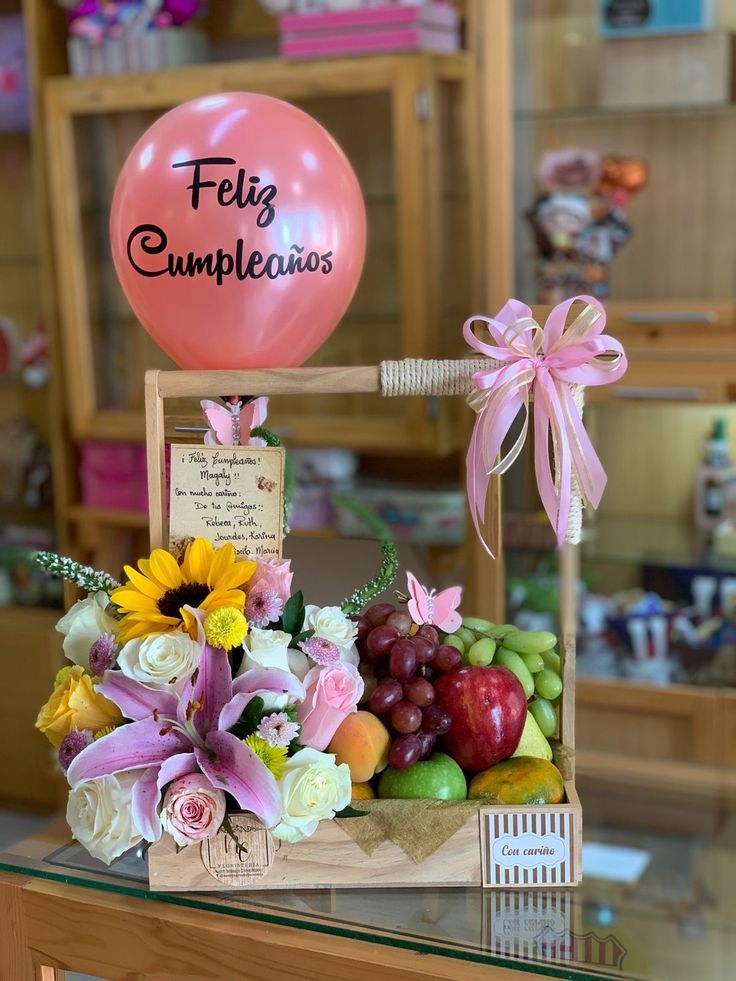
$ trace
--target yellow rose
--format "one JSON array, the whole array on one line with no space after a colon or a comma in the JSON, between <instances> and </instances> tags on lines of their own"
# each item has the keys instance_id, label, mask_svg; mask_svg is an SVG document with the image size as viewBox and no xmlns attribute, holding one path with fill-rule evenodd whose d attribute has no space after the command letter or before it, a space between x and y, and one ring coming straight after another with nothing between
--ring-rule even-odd
<instances>
[{"instance_id":1,"label":"yellow rose","mask_svg":"<svg viewBox=\"0 0 736 981\"><path fill-rule=\"evenodd\" d=\"M123 717L119 709L105 697L94 690L95 679L88 675L80 665L74 665L59 673L56 686L49 699L39 713L35 726L41 730L55 747L59 747L65 735L75 729L96 731L121 721Z\"/></svg>"}]
</instances>

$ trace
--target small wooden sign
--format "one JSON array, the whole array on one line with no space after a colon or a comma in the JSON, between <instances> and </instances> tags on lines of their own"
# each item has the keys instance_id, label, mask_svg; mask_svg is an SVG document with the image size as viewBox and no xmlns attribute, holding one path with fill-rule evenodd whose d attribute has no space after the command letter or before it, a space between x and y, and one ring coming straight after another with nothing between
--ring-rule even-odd
<instances>
[{"instance_id":1,"label":"small wooden sign","mask_svg":"<svg viewBox=\"0 0 736 981\"><path fill-rule=\"evenodd\" d=\"M231 541L239 555L270 556L282 555L284 479L284 452L282 448L264 448L248 446L221 447L200 445L173 445L171 449L171 473L169 543L173 550L179 541L192 537L204 537L217 547Z\"/></svg>"},{"instance_id":2,"label":"small wooden sign","mask_svg":"<svg viewBox=\"0 0 736 981\"><path fill-rule=\"evenodd\" d=\"M250 813L230 814L232 835L221 829L215 837L203 842L201 852L202 862L213 877L222 882L235 887L247 885L264 876L272 866L274 857L274 840L270 832L257 817Z\"/></svg>"},{"instance_id":3,"label":"small wooden sign","mask_svg":"<svg viewBox=\"0 0 736 981\"><path fill-rule=\"evenodd\" d=\"M574 843L579 831L574 807L567 805L518 809L504 808L488 808L480 811L483 886L574 886L579 880Z\"/></svg>"}]
</instances>

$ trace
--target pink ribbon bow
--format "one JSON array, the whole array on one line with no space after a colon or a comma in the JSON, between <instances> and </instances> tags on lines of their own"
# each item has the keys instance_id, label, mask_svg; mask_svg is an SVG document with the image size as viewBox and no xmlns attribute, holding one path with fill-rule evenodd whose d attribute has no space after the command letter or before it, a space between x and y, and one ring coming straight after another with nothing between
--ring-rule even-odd
<instances>
[{"instance_id":1,"label":"pink ribbon bow","mask_svg":"<svg viewBox=\"0 0 736 981\"><path fill-rule=\"evenodd\" d=\"M603 334L605 313L600 303L591 296L578 296L554 306L542 328L532 317L531 308L516 300L510 299L495 318L473 316L464 323L463 335L472 348L500 363L473 374L474 390L467 400L477 415L467 455L467 494L474 526L485 549L493 555L482 533L490 477L507 471L520 454L529 430L529 400L534 396L534 455L536 478L543 506L556 532L558 548L566 541L574 477L584 502L596 509L606 484L606 474L583 425L572 395L571 385L602 385L618 380L627 369L627 360L620 342ZM524 409L523 429L511 449L499 460L502 444L518 414ZM483 321L493 343L486 343L474 335L473 323ZM565 330L568 313L575 302L584 303L583 309ZM550 432L555 464L550 459Z\"/></svg>"}]
</instances>

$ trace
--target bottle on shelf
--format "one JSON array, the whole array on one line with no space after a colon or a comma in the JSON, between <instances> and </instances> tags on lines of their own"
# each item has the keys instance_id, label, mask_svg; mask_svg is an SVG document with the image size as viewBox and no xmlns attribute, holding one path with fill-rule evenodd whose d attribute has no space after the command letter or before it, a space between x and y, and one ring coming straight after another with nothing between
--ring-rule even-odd
<instances>
[{"instance_id":1,"label":"bottle on shelf","mask_svg":"<svg viewBox=\"0 0 736 981\"><path fill-rule=\"evenodd\" d=\"M718 417L714 420L711 433L705 444L704 461L697 471L695 480L694 511L695 527L702 544L710 544L715 529L724 522L732 518L733 505L736 500L736 469L732 464L730 444L727 435L725 418Z\"/></svg>"}]
</instances>

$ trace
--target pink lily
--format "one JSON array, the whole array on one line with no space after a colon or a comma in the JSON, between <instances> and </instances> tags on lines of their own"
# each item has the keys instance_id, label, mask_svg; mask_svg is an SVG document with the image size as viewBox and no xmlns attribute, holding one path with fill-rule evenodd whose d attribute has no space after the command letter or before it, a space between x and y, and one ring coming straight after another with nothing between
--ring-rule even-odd
<instances>
[{"instance_id":1,"label":"pink lily","mask_svg":"<svg viewBox=\"0 0 736 981\"><path fill-rule=\"evenodd\" d=\"M302 700L305 688L293 674L274 668L253 669L233 680L227 653L204 643L198 668L180 692L151 689L116 670L107 670L96 689L118 706L125 717L134 720L88 746L74 759L66 774L72 789L89 779L136 769L141 772L132 794L133 817L140 832L147 841L157 841L162 832L158 811L164 786L179 777L200 770L214 786L232 795L240 807L257 815L269 828L280 821L281 795L273 774L243 741L228 731L235 725L249 701L261 692L279 693Z\"/></svg>"}]
</instances>

